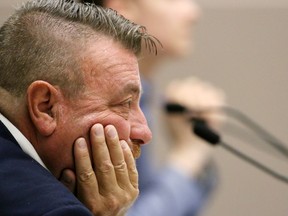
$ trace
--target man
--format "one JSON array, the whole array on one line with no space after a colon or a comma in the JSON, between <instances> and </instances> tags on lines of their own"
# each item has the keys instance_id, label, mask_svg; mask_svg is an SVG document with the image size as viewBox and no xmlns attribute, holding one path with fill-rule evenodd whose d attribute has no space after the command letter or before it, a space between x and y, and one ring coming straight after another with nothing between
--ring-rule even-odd
<instances>
[{"instance_id":1,"label":"man","mask_svg":"<svg viewBox=\"0 0 288 216\"><path fill-rule=\"evenodd\" d=\"M215 174L211 160L211 149L208 145L191 133L191 122L187 121L188 116L180 115L170 116L161 126L170 126L169 139L156 137L155 144L144 146L141 157L137 162L139 177L140 196L127 214L134 216L188 216L197 215L205 205L215 183ZM134 22L142 25L160 41L163 47L158 46L158 56L150 56L143 49L140 65L141 79L144 91L141 102L141 106L148 121L156 131L160 129L151 110L151 102L155 97L153 81L159 65L169 60L185 56L191 49L193 29L200 16L201 12L197 4L191 0L178 0L172 1L164 0L78 0L82 2L94 3L100 6L113 9ZM165 100L179 103L193 110L200 110L206 107L222 106L224 102L223 94L217 89L207 83L195 78L190 78L173 84L168 90L165 96ZM219 124L218 113L206 113L196 117L203 117L210 125ZM163 98L156 98L158 103L163 102ZM157 163L160 157L161 164Z\"/></svg>"},{"instance_id":2,"label":"man","mask_svg":"<svg viewBox=\"0 0 288 216\"><path fill-rule=\"evenodd\" d=\"M0 171L0 215L53 215L104 215L123 216L138 195L138 177L131 149L137 158L139 154L139 146L148 142L151 138L151 133L139 105L141 88L136 55L141 52L141 44L144 40L149 44L155 43L141 26L133 24L113 11L63 0L35 0L27 3L13 14L0 29ZM75 197L58 179L70 187L75 186L70 183L76 180Z\"/></svg>"}]
</instances>

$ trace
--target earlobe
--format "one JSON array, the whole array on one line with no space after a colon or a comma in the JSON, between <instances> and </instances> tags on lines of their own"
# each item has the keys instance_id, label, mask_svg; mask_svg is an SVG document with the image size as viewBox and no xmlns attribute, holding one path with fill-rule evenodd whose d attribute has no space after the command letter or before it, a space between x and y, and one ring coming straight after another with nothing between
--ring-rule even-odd
<instances>
[{"instance_id":1,"label":"earlobe","mask_svg":"<svg viewBox=\"0 0 288 216\"><path fill-rule=\"evenodd\" d=\"M55 109L55 105L57 101L57 89L50 84L44 81L36 81L31 83L27 90L27 96L28 110L31 119L35 127L40 134L44 136L50 136L54 131L57 125Z\"/></svg>"}]
</instances>

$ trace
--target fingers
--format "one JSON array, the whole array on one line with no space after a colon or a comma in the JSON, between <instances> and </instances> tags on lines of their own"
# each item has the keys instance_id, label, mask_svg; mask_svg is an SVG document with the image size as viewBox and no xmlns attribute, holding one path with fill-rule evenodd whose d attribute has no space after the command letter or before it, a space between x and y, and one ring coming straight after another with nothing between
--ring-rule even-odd
<instances>
[{"instance_id":1,"label":"fingers","mask_svg":"<svg viewBox=\"0 0 288 216\"><path fill-rule=\"evenodd\" d=\"M129 177L130 182L134 188L138 190L138 172L136 168L136 165L135 160L131 151L126 141L122 140L120 142L123 152L126 164Z\"/></svg>"},{"instance_id":2,"label":"fingers","mask_svg":"<svg viewBox=\"0 0 288 216\"><path fill-rule=\"evenodd\" d=\"M77 180L77 185L78 195L80 199L84 202L87 202L86 198L90 197L94 197L95 195L99 193L98 188L98 183L92 167L91 160L89 154L88 147L87 149L87 144L84 138L78 138L75 143L74 151L75 159L76 176Z\"/></svg>"},{"instance_id":3,"label":"fingers","mask_svg":"<svg viewBox=\"0 0 288 216\"><path fill-rule=\"evenodd\" d=\"M114 167L114 171L117 179L118 185L123 189L131 187L131 185L128 172L124 154L129 154L133 157L130 149L128 145L125 141L121 141L127 144L126 145L121 145L121 143L117 134L117 132L114 126L110 125L109 125L105 128L105 132L108 136L107 140L107 144L109 151L111 160Z\"/></svg>"},{"instance_id":4,"label":"fingers","mask_svg":"<svg viewBox=\"0 0 288 216\"><path fill-rule=\"evenodd\" d=\"M119 139L117 132L114 126L110 125L106 126L104 130L101 124L97 124L92 127L91 132L92 153L94 161L94 165L96 174L99 184L99 189L101 194L105 194L113 190L118 186L123 189L131 187L128 171L123 152ZM128 146L127 151L131 151Z\"/></svg>"},{"instance_id":5,"label":"fingers","mask_svg":"<svg viewBox=\"0 0 288 216\"><path fill-rule=\"evenodd\" d=\"M77 186L77 196L79 199L89 209L96 215L114 215L122 215L121 212L127 211L128 207L134 202L139 193L138 186L138 175L134 159L131 151L128 145L124 140L120 142L115 126L109 125L104 128L101 124L95 124L90 131L90 138L91 150L90 155L84 138L80 138L76 140L74 149Z\"/></svg>"},{"instance_id":6,"label":"fingers","mask_svg":"<svg viewBox=\"0 0 288 216\"><path fill-rule=\"evenodd\" d=\"M59 179L61 183L65 185L68 189L69 190L73 193L75 193L76 187L76 178L75 173L71 170L67 169L63 171L61 176L60 179Z\"/></svg>"},{"instance_id":7,"label":"fingers","mask_svg":"<svg viewBox=\"0 0 288 216\"><path fill-rule=\"evenodd\" d=\"M113 188L116 187L117 183L116 179L113 165L111 161L109 151L106 142L103 126L100 124L96 124L91 128L91 132L90 136L92 153L93 157L93 163L95 171L99 185L99 190L100 194L106 194L110 191L113 191Z\"/></svg>"}]
</instances>

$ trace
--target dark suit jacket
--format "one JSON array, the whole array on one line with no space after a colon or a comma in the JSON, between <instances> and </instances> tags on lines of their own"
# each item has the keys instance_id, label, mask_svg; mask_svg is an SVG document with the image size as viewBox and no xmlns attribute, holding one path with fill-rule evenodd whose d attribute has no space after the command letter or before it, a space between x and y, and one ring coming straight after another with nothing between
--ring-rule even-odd
<instances>
[{"instance_id":1,"label":"dark suit jacket","mask_svg":"<svg viewBox=\"0 0 288 216\"><path fill-rule=\"evenodd\" d=\"M55 177L28 155L24 153L16 141L0 120L0 216L38 216L42 215L49 216L91 216L89 210L82 205L73 194L68 191Z\"/></svg>"}]
</instances>

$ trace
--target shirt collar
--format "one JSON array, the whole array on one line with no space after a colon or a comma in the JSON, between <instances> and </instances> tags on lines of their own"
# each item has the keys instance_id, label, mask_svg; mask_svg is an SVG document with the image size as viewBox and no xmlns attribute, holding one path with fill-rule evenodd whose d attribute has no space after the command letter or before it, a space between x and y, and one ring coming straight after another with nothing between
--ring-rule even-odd
<instances>
[{"instance_id":1,"label":"shirt collar","mask_svg":"<svg viewBox=\"0 0 288 216\"><path fill-rule=\"evenodd\" d=\"M28 140L11 122L4 116L0 113L0 120L6 127L18 143L22 150L31 157L35 160L46 169L48 170L47 168L41 159L31 143Z\"/></svg>"}]
</instances>

